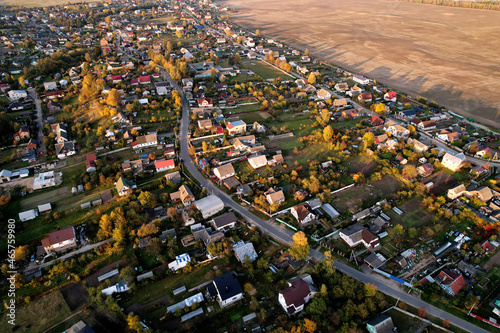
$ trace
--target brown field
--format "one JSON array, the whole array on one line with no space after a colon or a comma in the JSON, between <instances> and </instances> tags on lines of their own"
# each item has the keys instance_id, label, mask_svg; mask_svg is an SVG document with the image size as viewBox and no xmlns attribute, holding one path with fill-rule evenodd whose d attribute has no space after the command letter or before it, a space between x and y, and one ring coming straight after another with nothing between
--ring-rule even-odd
<instances>
[{"instance_id":1,"label":"brown field","mask_svg":"<svg viewBox=\"0 0 500 333\"><path fill-rule=\"evenodd\" d=\"M64 5L77 3L92 2L99 2L102 0L46 0L42 1L38 0L0 0L0 6L11 5L29 7L44 7L60 5Z\"/></svg>"},{"instance_id":2,"label":"brown field","mask_svg":"<svg viewBox=\"0 0 500 333\"><path fill-rule=\"evenodd\" d=\"M498 52L498 41L500 37L500 12L426 5L384 0L323 1L319 0L303 0L295 2L279 0L226 0L221 2L239 11L229 15L235 23L251 29L259 28L262 34L279 39L301 49L308 48L312 54L348 70L360 73L399 90L409 93L412 97L422 95L468 117L492 126L500 126L500 103L496 91L500 81L500 59Z\"/></svg>"}]
</instances>

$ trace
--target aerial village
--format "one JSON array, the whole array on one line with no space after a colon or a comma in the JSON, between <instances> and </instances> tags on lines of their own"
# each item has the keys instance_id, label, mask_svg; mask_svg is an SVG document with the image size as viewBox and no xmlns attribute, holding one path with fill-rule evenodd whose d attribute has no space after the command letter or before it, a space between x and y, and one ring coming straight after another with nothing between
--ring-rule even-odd
<instances>
[{"instance_id":1,"label":"aerial village","mask_svg":"<svg viewBox=\"0 0 500 333\"><path fill-rule=\"evenodd\" d=\"M14 6L0 16L2 28L0 54L0 127L0 214L17 221L14 257L7 259L7 238L2 240L2 281L15 269L18 332L28 332L33 324L48 332L134 331L273 332L325 331L358 332L435 332L460 331L451 320L434 317L426 306L416 307L377 289L380 282L489 331L500 327L500 256L498 234L500 215L500 131L477 123L420 96L410 96L364 76L335 67L303 51L233 24L229 19L230 8L208 1L143 1L122 0L28 9ZM0 330L7 333L10 324L0 323ZM361 275L378 283L362 283ZM2 235L7 235L7 224L2 224Z\"/></svg>"}]
</instances>

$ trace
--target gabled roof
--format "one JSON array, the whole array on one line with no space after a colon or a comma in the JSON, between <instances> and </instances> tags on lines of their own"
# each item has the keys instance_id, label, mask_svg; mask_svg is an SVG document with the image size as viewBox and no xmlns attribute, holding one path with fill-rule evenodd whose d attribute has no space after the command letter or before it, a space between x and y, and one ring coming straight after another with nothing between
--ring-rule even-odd
<instances>
[{"instance_id":1,"label":"gabled roof","mask_svg":"<svg viewBox=\"0 0 500 333\"><path fill-rule=\"evenodd\" d=\"M287 307L293 306L297 308L305 304L305 300L304 300L311 291L308 284L304 280L300 279L297 279L291 282L291 286L280 292L285 300ZM294 313L294 309L290 309L289 312Z\"/></svg>"},{"instance_id":2,"label":"gabled roof","mask_svg":"<svg viewBox=\"0 0 500 333\"><path fill-rule=\"evenodd\" d=\"M163 160L155 161L155 169L159 169L167 167L175 167L175 163L174 159L166 159L168 160Z\"/></svg>"},{"instance_id":3,"label":"gabled roof","mask_svg":"<svg viewBox=\"0 0 500 333\"><path fill-rule=\"evenodd\" d=\"M456 295L463 287L467 285L467 283L463 277L461 273L452 271L450 270L445 269L440 272L436 278L436 280L439 284L444 285L450 286L452 290L454 295Z\"/></svg>"},{"instance_id":4,"label":"gabled roof","mask_svg":"<svg viewBox=\"0 0 500 333\"><path fill-rule=\"evenodd\" d=\"M296 206L292 207L292 210L295 210L297 214L298 219L301 223L308 215L312 212L310 212L307 204L303 204Z\"/></svg>"},{"instance_id":5,"label":"gabled roof","mask_svg":"<svg viewBox=\"0 0 500 333\"><path fill-rule=\"evenodd\" d=\"M69 226L55 231L50 232L46 238L42 239L42 245L44 248L62 242L75 238L75 234L73 226Z\"/></svg>"},{"instance_id":6,"label":"gabled roof","mask_svg":"<svg viewBox=\"0 0 500 333\"><path fill-rule=\"evenodd\" d=\"M226 226L236 222L237 220L237 218L233 212L230 212L217 217L213 218L213 222L216 227L218 228L222 228Z\"/></svg>"},{"instance_id":7,"label":"gabled roof","mask_svg":"<svg viewBox=\"0 0 500 333\"><path fill-rule=\"evenodd\" d=\"M235 173L234 167L233 167L232 163L228 163L226 164L225 164L216 168L214 168L214 173L216 169L221 177L224 178Z\"/></svg>"}]
</instances>

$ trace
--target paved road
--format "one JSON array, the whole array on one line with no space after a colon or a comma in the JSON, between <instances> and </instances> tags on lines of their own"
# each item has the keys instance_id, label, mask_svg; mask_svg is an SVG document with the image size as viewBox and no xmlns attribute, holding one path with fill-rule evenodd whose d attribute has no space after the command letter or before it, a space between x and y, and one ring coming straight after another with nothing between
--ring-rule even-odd
<instances>
[{"instance_id":1,"label":"paved road","mask_svg":"<svg viewBox=\"0 0 500 333\"><path fill-rule=\"evenodd\" d=\"M45 153L45 149L43 141L43 130L42 132L43 124L43 117L41 105L40 101L36 92L35 88L29 88L28 91L33 99L34 100L37 111L37 117L38 135L38 139L37 139L40 143L39 147L37 150L38 153Z\"/></svg>"},{"instance_id":2,"label":"paved road","mask_svg":"<svg viewBox=\"0 0 500 333\"><path fill-rule=\"evenodd\" d=\"M63 261L74 256L78 254L87 252L101 245L109 242L113 240L113 238L112 238L96 243L84 246L75 251L66 254L51 261L42 263L38 265L34 262L31 262L29 266L24 269L27 270L39 267L41 269L47 266L49 266L56 260L63 260Z\"/></svg>"}]
</instances>

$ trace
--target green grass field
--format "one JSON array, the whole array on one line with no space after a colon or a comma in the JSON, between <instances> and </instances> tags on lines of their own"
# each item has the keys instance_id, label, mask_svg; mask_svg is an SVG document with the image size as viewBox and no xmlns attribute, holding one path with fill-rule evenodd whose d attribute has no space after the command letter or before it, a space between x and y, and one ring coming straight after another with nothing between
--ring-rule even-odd
<instances>
[{"instance_id":1,"label":"green grass field","mask_svg":"<svg viewBox=\"0 0 500 333\"><path fill-rule=\"evenodd\" d=\"M264 79L272 79L280 77L283 79L289 79L293 78L292 76L284 73L260 60L243 60L242 65L256 74L260 76Z\"/></svg>"}]
</instances>

